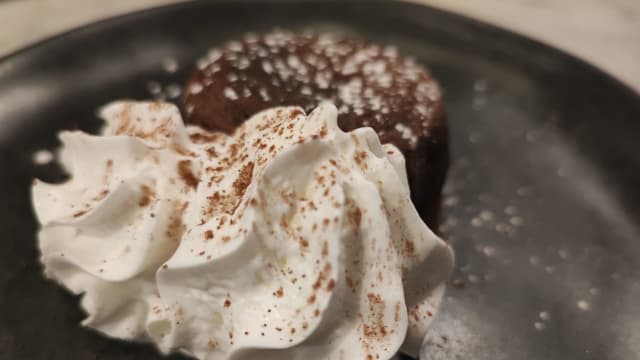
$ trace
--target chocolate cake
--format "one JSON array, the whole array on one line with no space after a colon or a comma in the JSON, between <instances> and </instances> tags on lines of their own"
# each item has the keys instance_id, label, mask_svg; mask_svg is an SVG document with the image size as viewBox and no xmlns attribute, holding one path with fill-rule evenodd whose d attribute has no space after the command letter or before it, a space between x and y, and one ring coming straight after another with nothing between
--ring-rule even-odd
<instances>
[{"instance_id":1,"label":"chocolate cake","mask_svg":"<svg viewBox=\"0 0 640 360\"><path fill-rule=\"evenodd\" d=\"M222 48L212 49L198 63L185 88L184 107L188 122L212 130L231 132L241 123L257 112L275 106L297 105L310 112L322 100L332 101L339 110L339 125L345 132L364 126L373 127L383 143L392 143L399 148L405 157L412 198L417 209L430 227L435 228L440 205L441 191L448 166L448 134L446 117L440 88L430 74L411 59L399 55L395 49L330 34L298 34L276 31L260 35L250 34L239 40L229 42Z\"/></svg>"}]
</instances>

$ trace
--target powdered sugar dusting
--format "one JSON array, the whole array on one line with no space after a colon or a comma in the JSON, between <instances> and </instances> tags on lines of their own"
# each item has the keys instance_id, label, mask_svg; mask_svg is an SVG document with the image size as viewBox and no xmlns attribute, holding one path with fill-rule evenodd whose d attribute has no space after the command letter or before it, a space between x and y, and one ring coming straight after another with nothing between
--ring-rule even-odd
<instances>
[{"instance_id":1,"label":"powdered sugar dusting","mask_svg":"<svg viewBox=\"0 0 640 360\"><path fill-rule=\"evenodd\" d=\"M436 111L441 101L440 89L427 71L410 58L399 58L397 49L348 39L331 33L313 34L296 34L284 31L274 31L262 35L250 34L241 39L228 42L224 47L211 49L197 64L200 71L191 80L216 91L206 91L202 98L198 98L199 92L188 93L185 102L194 107L193 118L195 123L207 125L204 113L209 106L202 105L202 112L199 105L215 101L216 92L226 100L239 101L237 106L243 108L234 112L244 119L233 119L233 123L240 123L250 114L279 104L298 105L307 111L326 100L334 102L339 110L341 126L347 130L356 128L366 121L378 134L383 142L392 142L402 150L416 149L424 138L431 135L430 129L441 124L442 112ZM256 104L250 103L256 108L247 108L244 97L259 100Z\"/></svg>"},{"instance_id":2,"label":"powdered sugar dusting","mask_svg":"<svg viewBox=\"0 0 640 360\"><path fill-rule=\"evenodd\" d=\"M237 94L233 89L234 88L227 87L224 89L224 93L225 97L231 100L236 100L238 99L238 95Z\"/></svg>"},{"instance_id":3,"label":"powdered sugar dusting","mask_svg":"<svg viewBox=\"0 0 640 360\"><path fill-rule=\"evenodd\" d=\"M400 132L402 138L407 140L409 141L409 145L414 149L417 143L417 137L413 132L411 128L407 126L402 123L398 123L395 125L395 129Z\"/></svg>"},{"instance_id":4,"label":"powdered sugar dusting","mask_svg":"<svg viewBox=\"0 0 640 360\"><path fill-rule=\"evenodd\" d=\"M54 154L51 151L44 149L33 152L32 159L35 165L45 165L51 162L55 158Z\"/></svg>"}]
</instances>

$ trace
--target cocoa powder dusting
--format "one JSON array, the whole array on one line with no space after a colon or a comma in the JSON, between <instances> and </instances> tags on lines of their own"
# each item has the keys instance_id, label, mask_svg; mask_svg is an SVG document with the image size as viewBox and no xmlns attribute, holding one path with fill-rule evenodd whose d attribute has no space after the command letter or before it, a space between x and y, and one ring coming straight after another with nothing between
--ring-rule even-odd
<instances>
[{"instance_id":1,"label":"cocoa powder dusting","mask_svg":"<svg viewBox=\"0 0 640 360\"><path fill-rule=\"evenodd\" d=\"M199 180L195 176L192 171L191 164L191 160L182 160L178 162L177 170L180 177L187 185L192 188L196 188L198 184Z\"/></svg>"},{"instance_id":2,"label":"cocoa powder dusting","mask_svg":"<svg viewBox=\"0 0 640 360\"><path fill-rule=\"evenodd\" d=\"M143 184L140 188L141 192L141 196L137 204L141 207L145 207L149 205L151 201L155 196L155 194L153 190L147 185Z\"/></svg>"},{"instance_id":3,"label":"cocoa powder dusting","mask_svg":"<svg viewBox=\"0 0 640 360\"><path fill-rule=\"evenodd\" d=\"M218 138L222 136L220 133L195 133L189 135L190 140L195 143L210 143L215 142Z\"/></svg>"},{"instance_id":4,"label":"cocoa powder dusting","mask_svg":"<svg viewBox=\"0 0 640 360\"><path fill-rule=\"evenodd\" d=\"M105 198L110 192L108 189L104 189L96 196L92 199L93 201L97 202Z\"/></svg>"},{"instance_id":5,"label":"cocoa powder dusting","mask_svg":"<svg viewBox=\"0 0 640 360\"><path fill-rule=\"evenodd\" d=\"M362 211L359 207L355 206L349 213L349 218L353 225L357 228L359 228L361 224L362 215Z\"/></svg>"},{"instance_id":6,"label":"cocoa powder dusting","mask_svg":"<svg viewBox=\"0 0 640 360\"><path fill-rule=\"evenodd\" d=\"M283 288L281 287L272 294L276 297L281 298L282 298L284 294Z\"/></svg>"},{"instance_id":7,"label":"cocoa powder dusting","mask_svg":"<svg viewBox=\"0 0 640 360\"><path fill-rule=\"evenodd\" d=\"M170 239L179 242L185 229L185 227L182 221L182 216L189 203L186 202L181 205L176 205L173 213L170 217L168 226L166 232L166 236Z\"/></svg>"},{"instance_id":8,"label":"cocoa powder dusting","mask_svg":"<svg viewBox=\"0 0 640 360\"><path fill-rule=\"evenodd\" d=\"M405 247L408 254L408 255L412 256L415 255L415 247L414 242L410 240L406 240Z\"/></svg>"},{"instance_id":9,"label":"cocoa powder dusting","mask_svg":"<svg viewBox=\"0 0 640 360\"><path fill-rule=\"evenodd\" d=\"M73 214L73 217L76 218L80 217L88 212L90 210L83 210L79 211Z\"/></svg>"},{"instance_id":10,"label":"cocoa powder dusting","mask_svg":"<svg viewBox=\"0 0 640 360\"><path fill-rule=\"evenodd\" d=\"M332 291L335 287L336 284L334 279L330 279L327 285L327 291Z\"/></svg>"},{"instance_id":11,"label":"cocoa powder dusting","mask_svg":"<svg viewBox=\"0 0 640 360\"><path fill-rule=\"evenodd\" d=\"M369 303L369 318L374 321L369 323L363 326L363 333L365 337L374 338L384 338L388 333L387 328L384 323L384 310L385 304L380 295L372 293L368 293L367 296Z\"/></svg>"},{"instance_id":12,"label":"cocoa powder dusting","mask_svg":"<svg viewBox=\"0 0 640 360\"><path fill-rule=\"evenodd\" d=\"M210 157L217 157L218 155L214 147L211 147L206 150Z\"/></svg>"},{"instance_id":13,"label":"cocoa powder dusting","mask_svg":"<svg viewBox=\"0 0 640 360\"><path fill-rule=\"evenodd\" d=\"M304 237L300 237L300 243L302 247L307 248L309 246L309 242Z\"/></svg>"},{"instance_id":14,"label":"cocoa powder dusting","mask_svg":"<svg viewBox=\"0 0 640 360\"><path fill-rule=\"evenodd\" d=\"M254 162L248 162L243 166L239 172L238 178L233 182L233 186L237 195L242 196L251 182L253 173L254 166Z\"/></svg>"},{"instance_id":15,"label":"cocoa powder dusting","mask_svg":"<svg viewBox=\"0 0 640 360\"><path fill-rule=\"evenodd\" d=\"M325 240L322 245L322 249L321 253L323 257L326 257L328 254L328 242Z\"/></svg>"},{"instance_id":16,"label":"cocoa powder dusting","mask_svg":"<svg viewBox=\"0 0 640 360\"><path fill-rule=\"evenodd\" d=\"M305 113L301 110L296 108L297 109L294 109L290 112L289 117L290 120L296 120L294 119L298 116L303 116L304 114Z\"/></svg>"}]
</instances>

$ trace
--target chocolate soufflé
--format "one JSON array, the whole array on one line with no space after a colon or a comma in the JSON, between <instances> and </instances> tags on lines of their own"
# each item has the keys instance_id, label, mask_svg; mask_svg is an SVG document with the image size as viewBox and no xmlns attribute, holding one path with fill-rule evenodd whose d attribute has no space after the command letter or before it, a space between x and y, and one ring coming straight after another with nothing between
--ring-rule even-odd
<instances>
[{"instance_id":1,"label":"chocolate souffl\u00e9","mask_svg":"<svg viewBox=\"0 0 640 360\"><path fill-rule=\"evenodd\" d=\"M262 34L249 34L220 48L211 49L198 63L185 88L183 108L188 122L212 130L230 132L256 112L277 106L301 106L307 113L323 101L332 101L339 110L338 125L345 131L368 126L376 131L382 143L392 143L404 154L412 199L421 216L432 229L436 230L442 190L449 162L447 120L440 88L429 72L409 58L399 55L395 48L382 46L333 34L294 33L281 31Z\"/></svg>"}]
</instances>

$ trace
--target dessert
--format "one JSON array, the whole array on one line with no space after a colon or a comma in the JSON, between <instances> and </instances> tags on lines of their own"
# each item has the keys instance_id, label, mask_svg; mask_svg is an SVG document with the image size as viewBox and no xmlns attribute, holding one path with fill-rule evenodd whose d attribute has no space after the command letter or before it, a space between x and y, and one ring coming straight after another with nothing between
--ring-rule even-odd
<instances>
[{"instance_id":1,"label":"dessert","mask_svg":"<svg viewBox=\"0 0 640 360\"><path fill-rule=\"evenodd\" d=\"M210 130L230 132L256 112L276 106L300 106L306 111L310 111L322 101L329 100L337 105L339 113L338 122L341 129L349 131L362 127L374 128L382 143L393 143L405 155L412 200L428 225L436 229L441 190L448 166L447 122L440 89L429 73L410 59L398 55L395 49L328 34L295 34L279 30L262 35L248 35L221 48L212 50L198 62L198 68L192 75L185 88L184 107L188 122Z\"/></svg>"},{"instance_id":2,"label":"dessert","mask_svg":"<svg viewBox=\"0 0 640 360\"><path fill-rule=\"evenodd\" d=\"M424 333L438 305L452 267L452 250L421 221L410 199L403 155L393 144L383 144L372 128L359 128L346 133L338 127L338 109L324 102L308 115L300 107L278 107L259 112L227 134L184 125L176 106L162 103L115 102L101 110L107 124L99 136L76 131L62 132L59 159L72 176L68 182L54 185L36 181L32 190L34 210L41 225L39 244L46 275L82 297L81 305L88 315L83 324L115 338L154 342L163 352L180 350L201 359L300 359L388 359L400 350L415 356Z\"/></svg>"}]
</instances>

